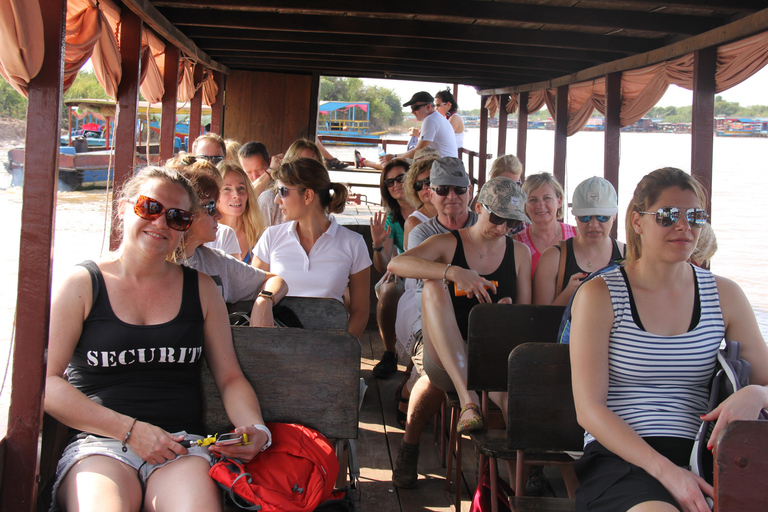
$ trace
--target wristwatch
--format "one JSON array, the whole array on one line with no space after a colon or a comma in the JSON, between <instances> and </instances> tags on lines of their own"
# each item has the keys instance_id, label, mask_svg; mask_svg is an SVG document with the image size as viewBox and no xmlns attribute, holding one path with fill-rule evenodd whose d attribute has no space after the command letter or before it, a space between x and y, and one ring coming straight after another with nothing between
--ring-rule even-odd
<instances>
[{"instance_id":1,"label":"wristwatch","mask_svg":"<svg viewBox=\"0 0 768 512\"><path fill-rule=\"evenodd\" d=\"M377 247L372 244L372 250L375 252L379 252L383 251L384 246L382 245L381 247Z\"/></svg>"},{"instance_id":2,"label":"wristwatch","mask_svg":"<svg viewBox=\"0 0 768 512\"><path fill-rule=\"evenodd\" d=\"M273 292L266 290L261 290L257 296L262 297L266 299L270 299L274 304L274 301Z\"/></svg>"}]
</instances>

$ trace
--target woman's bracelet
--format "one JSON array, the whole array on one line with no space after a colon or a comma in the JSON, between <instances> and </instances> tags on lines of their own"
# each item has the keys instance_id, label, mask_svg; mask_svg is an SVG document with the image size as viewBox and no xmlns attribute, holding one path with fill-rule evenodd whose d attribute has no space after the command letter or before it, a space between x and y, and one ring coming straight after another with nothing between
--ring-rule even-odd
<instances>
[{"instance_id":1,"label":"woman's bracelet","mask_svg":"<svg viewBox=\"0 0 768 512\"><path fill-rule=\"evenodd\" d=\"M447 275L448 269L452 266L449 262L446 267L444 271L443 278L443 282L446 286L448 284Z\"/></svg>"},{"instance_id":2,"label":"woman's bracelet","mask_svg":"<svg viewBox=\"0 0 768 512\"><path fill-rule=\"evenodd\" d=\"M134 418L129 429L126 434L124 439L122 442L122 450L124 453L127 452L127 443L128 443L132 433L132 431L137 421L137 418Z\"/></svg>"},{"instance_id":3,"label":"woman's bracelet","mask_svg":"<svg viewBox=\"0 0 768 512\"><path fill-rule=\"evenodd\" d=\"M257 429L266 433L268 437L268 439L260 451L262 452L269 448L271 446L272 442L272 437L271 432L267 426L265 425L258 424L254 424L253 427Z\"/></svg>"}]
</instances>

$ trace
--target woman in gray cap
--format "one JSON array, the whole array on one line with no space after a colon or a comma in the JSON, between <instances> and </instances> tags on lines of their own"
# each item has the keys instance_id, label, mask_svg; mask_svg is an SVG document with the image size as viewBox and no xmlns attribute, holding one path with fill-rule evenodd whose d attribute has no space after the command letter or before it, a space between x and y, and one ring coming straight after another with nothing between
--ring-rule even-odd
<instances>
[{"instance_id":1,"label":"woman in gray cap","mask_svg":"<svg viewBox=\"0 0 768 512\"><path fill-rule=\"evenodd\" d=\"M580 183L574 191L572 212L577 222L578 233L575 237L565 240L545 250L540 259L533 278L533 304L550 305L567 305L581 282L588 274L624 259L625 245L609 236L618 210L617 194L612 184L603 178L593 177Z\"/></svg>"},{"instance_id":2,"label":"woman in gray cap","mask_svg":"<svg viewBox=\"0 0 768 512\"><path fill-rule=\"evenodd\" d=\"M479 303L504 303L529 304L531 297L530 266L531 262L530 252L526 246L504 235L520 223L530 221L524 212L525 195L520 187L508 178L495 178L486 183L481 191L475 209L478 215L477 223L467 228L436 235L392 260L387 268L398 276L424 280L422 303L422 327L424 343L424 368L432 383L446 391L456 391L462 406L458 430L462 432L484 428L476 393L467 390L466 343L469 311ZM507 403L500 392L490 396L502 409L506 418Z\"/></svg>"}]
</instances>

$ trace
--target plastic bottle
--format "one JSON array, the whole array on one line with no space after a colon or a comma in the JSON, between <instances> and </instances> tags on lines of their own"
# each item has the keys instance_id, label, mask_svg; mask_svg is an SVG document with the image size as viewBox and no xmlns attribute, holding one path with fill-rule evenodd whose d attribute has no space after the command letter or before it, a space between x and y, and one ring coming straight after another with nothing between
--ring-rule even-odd
<instances>
[{"instance_id":1,"label":"plastic bottle","mask_svg":"<svg viewBox=\"0 0 768 512\"><path fill-rule=\"evenodd\" d=\"M378 145L378 154L380 157L385 155L386 153L386 151L384 150L382 145Z\"/></svg>"}]
</instances>

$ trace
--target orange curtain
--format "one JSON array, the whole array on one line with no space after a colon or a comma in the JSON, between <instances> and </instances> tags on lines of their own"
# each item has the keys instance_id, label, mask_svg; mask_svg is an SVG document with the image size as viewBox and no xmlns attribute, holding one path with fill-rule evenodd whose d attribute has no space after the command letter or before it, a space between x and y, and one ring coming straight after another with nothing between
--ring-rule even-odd
<instances>
[{"instance_id":1,"label":"orange curtain","mask_svg":"<svg viewBox=\"0 0 768 512\"><path fill-rule=\"evenodd\" d=\"M177 100L180 102L185 102L189 101L194 97L195 91L195 87L193 75L194 65L195 67L194 61L186 57L182 57L179 62L179 66L177 94Z\"/></svg>"},{"instance_id":2,"label":"orange curtain","mask_svg":"<svg viewBox=\"0 0 768 512\"><path fill-rule=\"evenodd\" d=\"M0 74L20 93L26 97L28 93L28 84L39 72L42 66L44 53L43 26L42 16L38 0L0 0Z\"/></svg>"},{"instance_id":3,"label":"orange curtain","mask_svg":"<svg viewBox=\"0 0 768 512\"><path fill-rule=\"evenodd\" d=\"M722 92L742 82L763 68L768 62L768 31L739 41L720 46L717 53L717 59L716 84L715 88L716 92Z\"/></svg>"},{"instance_id":4,"label":"orange curtain","mask_svg":"<svg viewBox=\"0 0 768 512\"><path fill-rule=\"evenodd\" d=\"M491 118L495 118L496 114L499 109L499 96L496 95L488 97L485 104L485 108L489 111L489 115Z\"/></svg>"},{"instance_id":5,"label":"orange curtain","mask_svg":"<svg viewBox=\"0 0 768 512\"><path fill-rule=\"evenodd\" d=\"M204 72L202 87L202 101L205 105L212 106L215 102L218 91L218 86L215 80L213 71L206 69Z\"/></svg>"},{"instance_id":6,"label":"orange curtain","mask_svg":"<svg viewBox=\"0 0 768 512\"><path fill-rule=\"evenodd\" d=\"M516 92L510 95L510 96L505 108L508 114L514 114L517 110L519 102L519 96Z\"/></svg>"},{"instance_id":7,"label":"orange curtain","mask_svg":"<svg viewBox=\"0 0 768 512\"><path fill-rule=\"evenodd\" d=\"M140 90L142 95L148 102L153 103L161 102L164 94L164 85L163 76L165 44L150 30L145 28L142 35L141 73L140 82Z\"/></svg>"}]
</instances>

